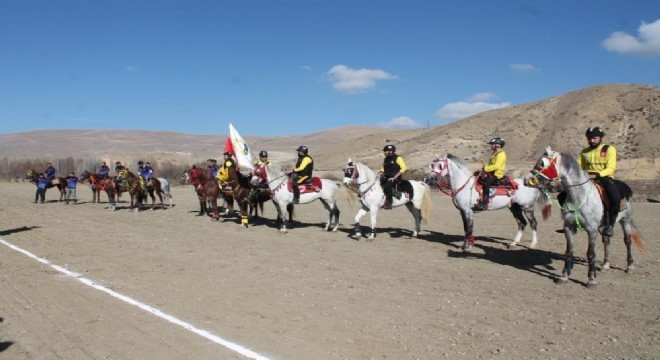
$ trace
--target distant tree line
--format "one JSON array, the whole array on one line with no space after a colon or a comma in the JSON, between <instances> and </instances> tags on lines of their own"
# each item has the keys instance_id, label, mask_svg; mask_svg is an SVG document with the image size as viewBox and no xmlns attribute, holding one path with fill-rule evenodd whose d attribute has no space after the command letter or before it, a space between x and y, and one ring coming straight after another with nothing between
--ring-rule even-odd
<instances>
[{"instance_id":1,"label":"distant tree line","mask_svg":"<svg viewBox=\"0 0 660 360\"><path fill-rule=\"evenodd\" d=\"M57 170L57 176L66 177L71 171L79 176L86 170L92 173L98 173L103 160L96 158L75 158L71 157L61 158L53 158L45 159L41 158L27 159L15 159L5 156L0 159L0 180L8 180L24 179L28 170L33 170L39 173L45 171L47 162L51 162ZM150 162L154 168L157 177L168 179L172 183L177 183L184 172L192 166L191 164L179 164L168 161L159 161L155 159L145 159L144 161ZM113 175L114 171L115 162L107 162ZM137 165L131 164L123 164L135 171ZM205 166L205 164L200 163L196 166Z\"/></svg>"}]
</instances>

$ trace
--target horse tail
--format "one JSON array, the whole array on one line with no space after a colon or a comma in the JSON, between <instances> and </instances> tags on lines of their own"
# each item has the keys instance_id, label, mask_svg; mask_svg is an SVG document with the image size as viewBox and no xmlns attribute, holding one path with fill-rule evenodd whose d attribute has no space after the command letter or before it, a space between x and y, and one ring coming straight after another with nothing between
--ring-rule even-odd
<instances>
[{"instance_id":1,"label":"horse tail","mask_svg":"<svg viewBox=\"0 0 660 360\"><path fill-rule=\"evenodd\" d=\"M354 208L355 202L355 197L352 191L346 186L340 186L342 192L347 202L351 208Z\"/></svg>"},{"instance_id":2,"label":"horse tail","mask_svg":"<svg viewBox=\"0 0 660 360\"><path fill-rule=\"evenodd\" d=\"M423 197L421 205L421 209L422 219L424 223L427 223L431 216L432 210L432 204L431 191L430 186L424 183L421 183L423 191Z\"/></svg>"},{"instance_id":3,"label":"horse tail","mask_svg":"<svg viewBox=\"0 0 660 360\"><path fill-rule=\"evenodd\" d=\"M630 220L630 225L632 226L633 230L631 237L636 246L642 251L644 251L645 247L641 234L634 223L632 217Z\"/></svg>"},{"instance_id":4,"label":"horse tail","mask_svg":"<svg viewBox=\"0 0 660 360\"><path fill-rule=\"evenodd\" d=\"M544 221L550 218L551 215L552 205L549 200L548 196L539 189L536 189L536 204L541 210L542 217Z\"/></svg>"},{"instance_id":5,"label":"horse tail","mask_svg":"<svg viewBox=\"0 0 660 360\"><path fill-rule=\"evenodd\" d=\"M633 193L633 192L629 185L626 183L622 181L615 181L616 186L617 184L617 189L618 189L621 196L628 200L632 197Z\"/></svg>"}]
</instances>

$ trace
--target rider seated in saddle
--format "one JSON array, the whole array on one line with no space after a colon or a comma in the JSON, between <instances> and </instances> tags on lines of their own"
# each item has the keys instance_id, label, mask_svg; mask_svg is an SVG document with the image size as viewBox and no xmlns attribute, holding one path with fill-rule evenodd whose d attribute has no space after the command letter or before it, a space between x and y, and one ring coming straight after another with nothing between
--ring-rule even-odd
<instances>
[{"instance_id":1,"label":"rider seated in saddle","mask_svg":"<svg viewBox=\"0 0 660 360\"><path fill-rule=\"evenodd\" d=\"M56 177L56 170L50 162L48 164L47 162L47 167L45 171L44 172L48 181L49 182Z\"/></svg>"},{"instance_id":2,"label":"rider seated in saddle","mask_svg":"<svg viewBox=\"0 0 660 360\"><path fill-rule=\"evenodd\" d=\"M115 166L115 176L116 176L115 180L115 184L118 186L122 185L120 183L119 176L122 171L125 170L125 166L119 161L116 161Z\"/></svg>"},{"instance_id":3,"label":"rider seated in saddle","mask_svg":"<svg viewBox=\"0 0 660 360\"><path fill-rule=\"evenodd\" d=\"M232 168L238 173L238 171L235 160L232 158L233 154L228 151L223 153L224 160L222 164L219 168L216 176L218 180L221 187L232 185L229 182L229 173Z\"/></svg>"},{"instance_id":4,"label":"rider seated in saddle","mask_svg":"<svg viewBox=\"0 0 660 360\"><path fill-rule=\"evenodd\" d=\"M382 209L392 209L393 196L394 190L401 181L401 176L406 172L407 168L403 158L396 154L396 147L393 145L385 145L383 151L385 156L381 170L379 171L380 183L386 198L385 204Z\"/></svg>"},{"instance_id":5,"label":"rider seated in saddle","mask_svg":"<svg viewBox=\"0 0 660 360\"><path fill-rule=\"evenodd\" d=\"M614 175L616 168L616 160L617 154L616 149L612 146L601 143L605 133L600 127L591 127L586 130L585 135L589 145L581 151L579 162L582 169L589 174L590 178L604 189L610 203L609 210L603 212L603 224L602 235L611 237L614 231L613 227L620 210L621 195L614 180Z\"/></svg>"},{"instance_id":6,"label":"rider seated in saddle","mask_svg":"<svg viewBox=\"0 0 660 360\"><path fill-rule=\"evenodd\" d=\"M269 189L268 182L264 179L262 179L259 184L252 189L250 196L251 202L256 202L259 192L264 189ZM255 167L262 165L270 166L270 163L267 151L261 150L259 153L259 158L256 160L254 162Z\"/></svg>"},{"instance_id":7,"label":"rider seated in saddle","mask_svg":"<svg viewBox=\"0 0 660 360\"><path fill-rule=\"evenodd\" d=\"M214 179L217 175L220 167L217 163L217 160L213 159L208 159L207 162L207 171L214 176L213 177Z\"/></svg>"},{"instance_id":8,"label":"rider seated in saddle","mask_svg":"<svg viewBox=\"0 0 660 360\"><path fill-rule=\"evenodd\" d=\"M150 179L153 178L153 168L148 164L150 163L145 164L142 160L138 161L138 170L137 170L139 175L143 180L144 185L147 186L150 184Z\"/></svg>"},{"instance_id":9,"label":"rider seated in saddle","mask_svg":"<svg viewBox=\"0 0 660 360\"><path fill-rule=\"evenodd\" d=\"M488 202L490 195L490 189L495 183L505 178L504 173L507 159L506 154L503 149L505 142L501 137L494 137L489 142L492 152L488 165L475 172L475 176L481 173L485 173L485 179L482 184L482 199L473 208L474 211L479 211L484 210Z\"/></svg>"},{"instance_id":10,"label":"rider seated in saddle","mask_svg":"<svg viewBox=\"0 0 660 360\"><path fill-rule=\"evenodd\" d=\"M102 164L100 168L99 169L98 174L100 178L100 179L104 179L108 177L109 175L110 169L106 163L107 162L102 162Z\"/></svg>"},{"instance_id":11,"label":"rider seated in saddle","mask_svg":"<svg viewBox=\"0 0 660 360\"><path fill-rule=\"evenodd\" d=\"M293 202L295 204L299 204L300 194L299 184L310 183L312 180L312 176L314 163L312 157L308 155L309 150L306 146L302 145L296 149L298 155L298 159L294 168L289 174L292 180L293 190L294 195Z\"/></svg>"}]
</instances>

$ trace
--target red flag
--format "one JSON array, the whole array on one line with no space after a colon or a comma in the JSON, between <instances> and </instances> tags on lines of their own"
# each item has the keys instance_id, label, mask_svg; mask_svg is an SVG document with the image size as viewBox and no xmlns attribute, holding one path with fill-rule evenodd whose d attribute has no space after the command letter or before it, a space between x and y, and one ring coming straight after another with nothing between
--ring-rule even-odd
<instances>
[{"instance_id":1,"label":"red flag","mask_svg":"<svg viewBox=\"0 0 660 360\"><path fill-rule=\"evenodd\" d=\"M231 140L231 139L229 136L226 141L225 148L224 147L224 152L231 152L234 157L235 155L235 154Z\"/></svg>"}]
</instances>

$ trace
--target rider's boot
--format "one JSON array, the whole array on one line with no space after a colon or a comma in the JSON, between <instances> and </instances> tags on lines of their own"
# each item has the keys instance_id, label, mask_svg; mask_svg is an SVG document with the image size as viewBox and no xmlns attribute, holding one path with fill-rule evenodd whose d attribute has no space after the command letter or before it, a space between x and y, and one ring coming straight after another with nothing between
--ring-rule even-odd
<instances>
[{"instance_id":1,"label":"rider's boot","mask_svg":"<svg viewBox=\"0 0 660 360\"><path fill-rule=\"evenodd\" d=\"M299 204L300 192L300 190L296 183L295 185L294 183L293 190L294 196L293 200L293 204Z\"/></svg>"},{"instance_id":2,"label":"rider's boot","mask_svg":"<svg viewBox=\"0 0 660 360\"><path fill-rule=\"evenodd\" d=\"M619 210L618 208L614 209L610 209L608 212L607 211L605 216L607 217L609 221L608 222L605 226L602 231L602 236L612 237L614 233L614 225L615 225Z\"/></svg>"},{"instance_id":3,"label":"rider's boot","mask_svg":"<svg viewBox=\"0 0 660 360\"><path fill-rule=\"evenodd\" d=\"M393 201L392 196L393 195L390 194L386 195L386 199L385 203L383 207L383 209L389 210L392 209L392 203Z\"/></svg>"},{"instance_id":4,"label":"rider's boot","mask_svg":"<svg viewBox=\"0 0 660 360\"><path fill-rule=\"evenodd\" d=\"M488 189L484 189L481 201L480 201L473 207L473 211L481 211L485 210L487 204L489 199L489 191Z\"/></svg>"}]
</instances>

